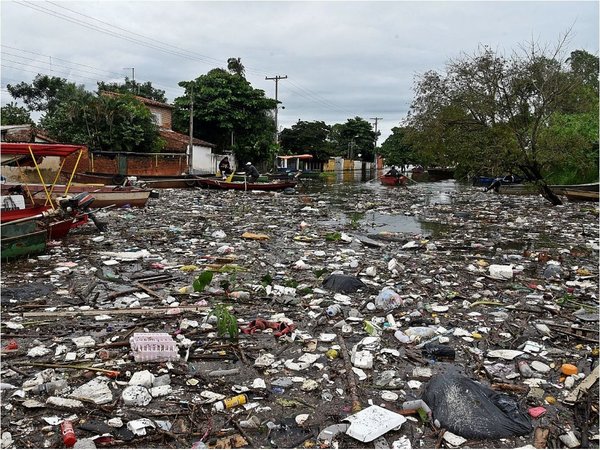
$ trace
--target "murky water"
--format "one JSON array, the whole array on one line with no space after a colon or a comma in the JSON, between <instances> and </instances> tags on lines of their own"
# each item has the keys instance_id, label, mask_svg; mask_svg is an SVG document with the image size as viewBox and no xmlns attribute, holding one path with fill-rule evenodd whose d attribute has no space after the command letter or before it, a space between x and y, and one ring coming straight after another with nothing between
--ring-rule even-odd
<instances>
[{"instance_id":1,"label":"murky water","mask_svg":"<svg viewBox=\"0 0 600 450\"><path fill-rule=\"evenodd\" d=\"M364 204L365 198L387 195L406 195L407 189L402 187L383 186L373 174L356 172L346 172L309 180L305 180L299 188L300 192L304 194L315 195L320 199L328 202L334 211L335 219L321 223L346 225L352 224L354 228L368 234L387 233L429 234L434 235L448 228L444 225L426 222L410 215L406 215L403 211L379 211L373 210L362 213L356 213L357 205ZM439 182L410 184L407 191L419 192L421 200L425 205L444 204L450 205L454 203L454 194L468 187L453 180Z\"/></svg>"}]
</instances>

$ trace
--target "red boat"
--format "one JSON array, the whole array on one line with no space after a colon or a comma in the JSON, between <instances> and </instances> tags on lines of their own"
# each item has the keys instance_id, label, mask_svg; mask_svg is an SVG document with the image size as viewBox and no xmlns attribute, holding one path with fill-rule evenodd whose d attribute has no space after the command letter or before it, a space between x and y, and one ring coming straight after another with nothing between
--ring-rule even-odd
<instances>
[{"instance_id":1,"label":"red boat","mask_svg":"<svg viewBox=\"0 0 600 450\"><path fill-rule=\"evenodd\" d=\"M402 175L398 177L397 176L389 175L384 175L379 178L382 184L382 185L391 186L406 186L408 182L408 179L404 176Z\"/></svg>"},{"instance_id":2,"label":"red boat","mask_svg":"<svg viewBox=\"0 0 600 450\"><path fill-rule=\"evenodd\" d=\"M200 178L196 181L200 187L225 190L237 190L248 191L252 190L271 191L283 190L289 188L293 188L297 185L297 181L293 180L288 181L270 182L265 183L261 182L249 183L251 182L229 182L227 181L209 178Z\"/></svg>"},{"instance_id":3,"label":"red boat","mask_svg":"<svg viewBox=\"0 0 600 450\"><path fill-rule=\"evenodd\" d=\"M48 206L31 206L23 209L2 210L0 213L0 222L3 223L39 215L51 208Z\"/></svg>"}]
</instances>

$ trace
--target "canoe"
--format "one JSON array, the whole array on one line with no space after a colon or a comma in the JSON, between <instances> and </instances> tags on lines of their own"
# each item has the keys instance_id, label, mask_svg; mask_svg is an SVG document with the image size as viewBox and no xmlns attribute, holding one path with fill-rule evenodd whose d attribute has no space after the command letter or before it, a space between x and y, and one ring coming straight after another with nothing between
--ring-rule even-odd
<instances>
[{"instance_id":1,"label":"canoe","mask_svg":"<svg viewBox=\"0 0 600 450\"><path fill-rule=\"evenodd\" d=\"M198 180L199 187L226 190L241 190L246 191L250 190L271 191L283 190L288 188L292 188L297 185L297 181L286 181L261 183L261 182L252 183L238 182L229 182L217 179L202 178Z\"/></svg>"},{"instance_id":2,"label":"canoe","mask_svg":"<svg viewBox=\"0 0 600 450\"><path fill-rule=\"evenodd\" d=\"M88 192L93 195L94 200L89 206L93 208L99 208L113 205L117 207L128 205L134 207L144 207L153 191L149 189L144 189L128 186L118 186L108 185L104 186L90 185L79 185L70 185L68 192L69 195L75 195L84 192ZM38 205L46 205L46 195L42 184L29 184L23 186L24 191L28 189L32 194L34 202ZM51 197L54 201L57 197L65 196L66 185L47 185L48 192L52 189ZM2 187L3 190L13 188L18 184L5 183Z\"/></svg>"},{"instance_id":3,"label":"canoe","mask_svg":"<svg viewBox=\"0 0 600 450\"><path fill-rule=\"evenodd\" d=\"M397 177L392 175L392 176L388 175L384 175L379 178L382 184L382 185L389 186L405 186L407 183L407 178L403 176Z\"/></svg>"},{"instance_id":4,"label":"canoe","mask_svg":"<svg viewBox=\"0 0 600 450\"><path fill-rule=\"evenodd\" d=\"M599 202L599 191L590 191L569 189L565 189L562 191L562 195L565 195L569 201L576 201L574 202L583 201L590 201Z\"/></svg>"}]
</instances>

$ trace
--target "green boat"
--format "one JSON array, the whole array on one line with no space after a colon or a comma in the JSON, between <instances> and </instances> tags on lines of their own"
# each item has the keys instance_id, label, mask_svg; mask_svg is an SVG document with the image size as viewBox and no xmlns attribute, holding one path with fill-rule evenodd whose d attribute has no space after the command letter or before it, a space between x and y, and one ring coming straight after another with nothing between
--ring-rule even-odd
<instances>
[{"instance_id":1,"label":"green boat","mask_svg":"<svg viewBox=\"0 0 600 450\"><path fill-rule=\"evenodd\" d=\"M29 255L37 254L45 252L48 234L48 228L39 229L36 220L29 220L15 223L6 223L1 225L0 256L3 260L16 258Z\"/></svg>"},{"instance_id":2,"label":"green boat","mask_svg":"<svg viewBox=\"0 0 600 450\"><path fill-rule=\"evenodd\" d=\"M10 259L30 255L42 253L44 252L46 248L47 230L42 230L29 233L24 235L7 238L3 238L1 241L1 247L0 254L2 259Z\"/></svg>"}]
</instances>

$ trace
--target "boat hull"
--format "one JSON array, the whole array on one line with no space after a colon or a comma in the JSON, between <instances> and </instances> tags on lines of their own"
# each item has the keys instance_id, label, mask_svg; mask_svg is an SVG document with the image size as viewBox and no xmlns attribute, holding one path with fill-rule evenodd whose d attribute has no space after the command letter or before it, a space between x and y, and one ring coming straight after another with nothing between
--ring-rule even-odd
<instances>
[{"instance_id":1,"label":"boat hull","mask_svg":"<svg viewBox=\"0 0 600 450\"><path fill-rule=\"evenodd\" d=\"M248 191L252 190L271 191L283 190L288 188L292 188L296 186L297 182L293 181L289 181L268 183L254 183L234 182L230 182L214 179L199 179L198 182L201 187L214 189L229 190L237 190Z\"/></svg>"},{"instance_id":2,"label":"boat hull","mask_svg":"<svg viewBox=\"0 0 600 450\"><path fill-rule=\"evenodd\" d=\"M146 204L152 192L150 189L142 189L134 187L124 186L113 186L71 185L67 192L70 196L84 192L87 192L93 196L94 200L89 206L93 208L99 208L113 205L119 207L128 205L134 207L144 207ZM38 184L29 184L23 189L30 189L35 205L45 205L47 200L43 186ZM54 200L65 195L66 185L56 185L47 189L52 191L51 198ZM7 184L3 189L8 189L15 186Z\"/></svg>"},{"instance_id":3,"label":"boat hull","mask_svg":"<svg viewBox=\"0 0 600 450\"><path fill-rule=\"evenodd\" d=\"M191 175L190 176L157 177L137 177L139 183L145 187L155 189L178 188L191 188L197 186L197 180L199 177ZM74 177L74 181L82 183L90 183L106 185L114 185L123 184L125 177L121 175L86 173L76 173Z\"/></svg>"},{"instance_id":4,"label":"boat hull","mask_svg":"<svg viewBox=\"0 0 600 450\"><path fill-rule=\"evenodd\" d=\"M586 201L599 202L599 191L572 190L566 189L562 192L562 195L565 195L569 201L575 202Z\"/></svg>"},{"instance_id":5,"label":"boat hull","mask_svg":"<svg viewBox=\"0 0 600 450\"><path fill-rule=\"evenodd\" d=\"M49 210L49 206L43 206L35 205L37 206L32 206L21 209L9 210L5 210L0 213L0 222L3 223L35 216L39 215Z\"/></svg>"},{"instance_id":6,"label":"boat hull","mask_svg":"<svg viewBox=\"0 0 600 450\"><path fill-rule=\"evenodd\" d=\"M385 175L380 177L381 184L387 186L405 186L406 184L406 178L404 177L388 176Z\"/></svg>"},{"instance_id":7,"label":"boat hull","mask_svg":"<svg viewBox=\"0 0 600 450\"><path fill-rule=\"evenodd\" d=\"M42 229L28 233L4 238L4 236L0 241L0 255L2 259L12 259L44 252L46 248L48 233L47 229Z\"/></svg>"}]
</instances>

